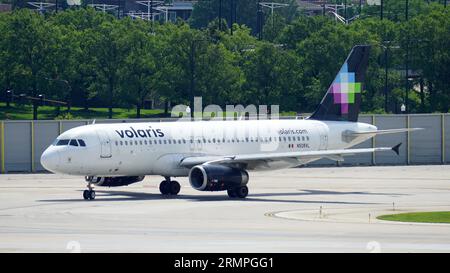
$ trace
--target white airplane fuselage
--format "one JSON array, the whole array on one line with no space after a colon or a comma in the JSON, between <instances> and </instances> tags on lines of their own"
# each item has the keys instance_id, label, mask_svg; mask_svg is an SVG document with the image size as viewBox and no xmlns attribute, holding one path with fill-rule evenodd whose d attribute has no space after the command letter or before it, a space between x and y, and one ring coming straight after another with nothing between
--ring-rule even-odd
<instances>
[{"instance_id":1,"label":"white airplane fuselage","mask_svg":"<svg viewBox=\"0 0 450 273\"><path fill-rule=\"evenodd\" d=\"M61 134L52 145L47 148L42 155L41 162L46 169L56 173L85 176L127 176L160 175L167 177L188 176L190 169L179 165L183 158L193 156L218 156L254 154L267 154L285 152L313 151L345 149L360 143L374 136L366 135L355 137L350 141L342 137L346 131L377 131L376 126L357 122L307 120L251 120L229 121L163 122L124 123L110 124L92 124L71 129ZM249 171L270 170L293 167L322 158L318 158L276 160L262 164L257 164L248 166ZM81 142L72 140L82 140L86 146L81 146Z\"/></svg>"}]
</instances>

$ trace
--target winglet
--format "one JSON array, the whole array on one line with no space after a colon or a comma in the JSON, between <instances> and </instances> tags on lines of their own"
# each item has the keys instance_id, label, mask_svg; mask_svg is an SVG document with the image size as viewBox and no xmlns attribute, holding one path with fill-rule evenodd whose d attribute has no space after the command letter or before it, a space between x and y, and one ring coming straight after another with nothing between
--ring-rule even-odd
<instances>
[{"instance_id":1,"label":"winglet","mask_svg":"<svg viewBox=\"0 0 450 273\"><path fill-rule=\"evenodd\" d=\"M393 151L398 155L399 155L399 147L400 147L402 143L400 143L398 144L393 147L392 148Z\"/></svg>"}]
</instances>

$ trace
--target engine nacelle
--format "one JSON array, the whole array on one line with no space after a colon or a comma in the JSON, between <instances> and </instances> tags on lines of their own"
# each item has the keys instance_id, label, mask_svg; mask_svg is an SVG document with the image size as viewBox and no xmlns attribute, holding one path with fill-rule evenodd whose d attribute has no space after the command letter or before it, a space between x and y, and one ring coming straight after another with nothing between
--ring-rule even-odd
<instances>
[{"instance_id":1,"label":"engine nacelle","mask_svg":"<svg viewBox=\"0 0 450 273\"><path fill-rule=\"evenodd\" d=\"M86 181L94 184L97 186L112 187L125 186L134 183L139 182L143 180L145 176L130 176L108 177L86 176Z\"/></svg>"},{"instance_id":2,"label":"engine nacelle","mask_svg":"<svg viewBox=\"0 0 450 273\"><path fill-rule=\"evenodd\" d=\"M195 189L201 191L219 191L226 190L240 186L247 185L249 178L248 173L244 170L239 169L220 165L206 164L194 166L189 173L189 181L191 186Z\"/></svg>"}]
</instances>

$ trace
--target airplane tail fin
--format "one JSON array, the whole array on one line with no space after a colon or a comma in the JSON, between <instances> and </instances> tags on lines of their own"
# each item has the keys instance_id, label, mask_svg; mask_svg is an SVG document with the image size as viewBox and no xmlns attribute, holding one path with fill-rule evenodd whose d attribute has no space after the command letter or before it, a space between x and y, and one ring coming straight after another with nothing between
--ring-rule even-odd
<instances>
[{"instance_id":1,"label":"airplane tail fin","mask_svg":"<svg viewBox=\"0 0 450 273\"><path fill-rule=\"evenodd\" d=\"M328 90L315 112L311 115L310 119L340 121L346 121L357 122L361 101L361 93L363 89L365 74L368 64L370 45L355 45L334 80L328 89Z\"/></svg>"}]
</instances>

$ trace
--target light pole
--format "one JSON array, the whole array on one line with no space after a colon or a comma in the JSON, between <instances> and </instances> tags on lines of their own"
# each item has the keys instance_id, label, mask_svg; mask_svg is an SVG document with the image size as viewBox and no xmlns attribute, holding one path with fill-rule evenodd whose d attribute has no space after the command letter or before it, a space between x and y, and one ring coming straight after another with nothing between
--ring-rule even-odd
<instances>
[{"instance_id":1,"label":"light pole","mask_svg":"<svg viewBox=\"0 0 450 273\"><path fill-rule=\"evenodd\" d=\"M258 0L257 5L257 23L258 35L258 39L261 40L262 38L262 8L260 4L260 0Z\"/></svg>"},{"instance_id":2,"label":"light pole","mask_svg":"<svg viewBox=\"0 0 450 273\"><path fill-rule=\"evenodd\" d=\"M13 96L13 90L9 89L6 92L6 107L9 108L10 108L10 104L12 100Z\"/></svg>"},{"instance_id":3,"label":"light pole","mask_svg":"<svg viewBox=\"0 0 450 273\"><path fill-rule=\"evenodd\" d=\"M399 46L390 46L390 45L392 41L383 41L380 45L384 50L384 60L385 70L384 89L384 107L386 114L388 111L388 70L389 66L388 55L388 50L390 49L399 48Z\"/></svg>"},{"instance_id":4,"label":"light pole","mask_svg":"<svg viewBox=\"0 0 450 273\"><path fill-rule=\"evenodd\" d=\"M230 0L230 35L233 35L233 14L234 4L234 0Z\"/></svg>"},{"instance_id":5,"label":"light pole","mask_svg":"<svg viewBox=\"0 0 450 273\"><path fill-rule=\"evenodd\" d=\"M219 29L221 32L222 28L221 26L222 20L222 0L219 0Z\"/></svg>"},{"instance_id":6,"label":"light pole","mask_svg":"<svg viewBox=\"0 0 450 273\"><path fill-rule=\"evenodd\" d=\"M406 105L406 109L409 110L408 104L409 98L409 62L409 33L406 33L407 37L406 49L405 64L405 98L404 100ZM409 1L407 0L405 0L405 20L408 21L408 17Z\"/></svg>"},{"instance_id":7,"label":"light pole","mask_svg":"<svg viewBox=\"0 0 450 273\"><path fill-rule=\"evenodd\" d=\"M196 47L196 42L201 42L208 41L205 39L192 39L190 49L189 59L190 79L190 86L189 90L190 102L190 109L191 109L195 110L194 103L195 91L196 63L195 56L196 52L195 45ZM194 115L195 111L191 111L191 118L194 118Z\"/></svg>"},{"instance_id":8,"label":"light pole","mask_svg":"<svg viewBox=\"0 0 450 273\"><path fill-rule=\"evenodd\" d=\"M265 7L270 9L271 10L272 22L272 31L274 28L274 9L279 8L281 8L289 6L288 4L279 3L271 2L261 2L258 0L258 12L262 13L261 7ZM262 20L260 20L261 27L260 28L260 34L262 31ZM261 39L261 36L258 38Z\"/></svg>"},{"instance_id":9,"label":"light pole","mask_svg":"<svg viewBox=\"0 0 450 273\"><path fill-rule=\"evenodd\" d=\"M385 70L385 74L384 93L384 107L386 114L388 111L388 93L387 88L388 90L388 46L386 46L382 45L382 46L384 49L384 54Z\"/></svg>"}]
</instances>

